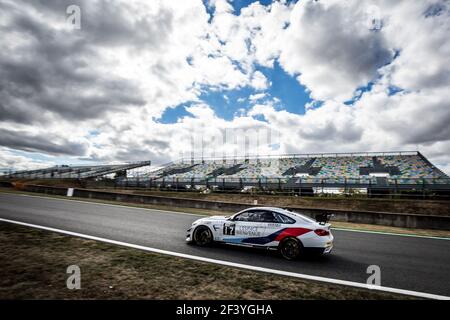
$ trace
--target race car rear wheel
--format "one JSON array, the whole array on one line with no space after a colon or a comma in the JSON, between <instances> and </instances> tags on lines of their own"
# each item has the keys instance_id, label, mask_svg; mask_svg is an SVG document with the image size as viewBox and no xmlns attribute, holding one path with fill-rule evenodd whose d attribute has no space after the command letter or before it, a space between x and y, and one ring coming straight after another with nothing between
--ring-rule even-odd
<instances>
[{"instance_id":1,"label":"race car rear wheel","mask_svg":"<svg viewBox=\"0 0 450 320\"><path fill-rule=\"evenodd\" d=\"M286 259L291 260L298 258L301 254L303 250L303 246L299 240L295 238L289 237L290 238L286 238L281 242L279 247L281 255Z\"/></svg>"},{"instance_id":2,"label":"race car rear wheel","mask_svg":"<svg viewBox=\"0 0 450 320\"><path fill-rule=\"evenodd\" d=\"M200 246L206 246L212 243L213 239L213 237L211 231L208 227L204 226L198 226L194 231L193 237L194 243Z\"/></svg>"}]
</instances>

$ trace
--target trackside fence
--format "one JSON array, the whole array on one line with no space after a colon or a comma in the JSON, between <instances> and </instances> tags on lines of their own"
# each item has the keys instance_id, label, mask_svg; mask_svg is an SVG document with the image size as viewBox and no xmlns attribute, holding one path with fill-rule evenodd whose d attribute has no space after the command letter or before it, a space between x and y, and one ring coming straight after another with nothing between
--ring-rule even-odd
<instances>
[{"instance_id":1,"label":"trackside fence","mask_svg":"<svg viewBox=\"0 0 450 320\"><path fill-rule=\"evenodd\" d=\"M135 177L131 178L119 178L114 181L115 188L132 189L165 190L195 192L203 191L210 192L242 192L258 194L302 195L315 196L329 196L380 197L409 198L423 198L450 199L450 179L446 178L424 179L417 179L365 178L251 178L213 178L209 179L199 178L182 179L178 178L144 178Z\"/></svg>"}]
</instances>

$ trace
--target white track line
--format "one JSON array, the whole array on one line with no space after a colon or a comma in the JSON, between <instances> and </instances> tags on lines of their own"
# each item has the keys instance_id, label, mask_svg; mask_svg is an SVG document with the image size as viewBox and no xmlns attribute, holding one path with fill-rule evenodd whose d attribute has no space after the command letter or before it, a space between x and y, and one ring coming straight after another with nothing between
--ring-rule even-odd
<instances>
[{"instance_id":1,"label":"white track line","mask_svg":"<svg viewBox=\"0 0 450 320\"><path fill-rule=\"evenodd\" d=\"M427 236L414 234L406 234L390 232L379 231L365 230L360 230L356 229L333 227L332 225L331 229L334 230L351 232L366 233L397 236L409 237L418 238L431 239L444 240L450 240L450 237L449 237Z\"/></svg>"},{"instance_id":2,"label":"white track line","mask_svg":"<svg viewBox=\"0 0 450 320\"><path fill-rule=\"evenodd\" d=\"M232 267L261 272L310 280L323 282L354 287L407 295L422 298L444 300L450 300L449 296L438 295L389 287L369 285L362 283L323 277L303 274L249 265L214 259L197 256L159 249L103 238L79 233L75 232L32 224L6 219L0 218L0 221L30 227L36 228L69 235L108 243L132 248L146 251L156 253L179 257L194 260Z\"/></svg>"},{"instance_id":3,"label":"white track line","mask_svg":"<svg viewBox=\"0 0 450 320\"><path fill-rule=\"evenodd\" d=\"M209 216L204 214L198 214L176 211L165 210L140 207L123 204L124 205L116 204L112 204L104 203L93 201L86 201L74 199L66 199L57 197L47 196L43 196L23 194L12 193L6 192L0 192L0 194L4 194L36 198L49 199L63 201L79 202L79 203L99 205L115 207L126 208L141 210L155 211L168 213L175 214L195 216L202 217ZM377 234L408 237L429 239L444 240L450 241L450 237L446 237L428 236L412 234L395 233L378 231L363 230L332 227L332 230L344 231L349 232L368 233Z\"/></svg>"}]
</instances>

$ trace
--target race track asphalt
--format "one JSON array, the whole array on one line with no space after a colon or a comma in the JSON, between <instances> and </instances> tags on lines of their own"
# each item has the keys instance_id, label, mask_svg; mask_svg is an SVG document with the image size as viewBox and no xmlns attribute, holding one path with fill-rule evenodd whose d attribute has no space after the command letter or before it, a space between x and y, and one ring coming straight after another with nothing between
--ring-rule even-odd
<instances>
[{"instance_id":1,"label":"race track asphalt","mask_svg":"<svg viewBox=\"0 0 450 320\"><path fill-rule=\"evenodd\" d=\"M369 265L378 265L381 269L381 285L396 288L450 296L450 241L446 240L334 230L335 241L333 252L329 255L305 258L298 261L286 261L274 252L230 246L197 247L185 244L186 230L192 222L202 216L183 214L174 212L135 208L123 206L112 206L67 200L0 193L0 217L7 219L61 229L74 232L171 251L250 265L311 275L365 283L369 275L366 271Z\"/></svg>"}]
</instances>

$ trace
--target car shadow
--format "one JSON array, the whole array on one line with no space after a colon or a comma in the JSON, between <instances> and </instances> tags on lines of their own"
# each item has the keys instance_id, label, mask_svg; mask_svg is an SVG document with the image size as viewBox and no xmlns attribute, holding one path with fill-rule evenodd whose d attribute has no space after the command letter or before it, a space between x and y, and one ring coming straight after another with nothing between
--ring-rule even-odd
<instances>
[{"instance_id":1,"label":"car shadow","mask_svg":"<svg viewBox=\"0 0 450 320\"><path fill-rule=\"evenodd\" d=\"M297 273L309 274L314 276L331 277L350 281L365 282L367 278L367 268L370 263L355 260L338 250L328 254L311 254L307 253L295 260L285 260L278 251L258 248L236 246L219 243L215 243L206 247L198 247L194 245L194 254L214 259L225 260L245 264Z\"/></svg>"},{"instance_id":2,"label":"car shadow","mask_svg":"<svg viewBox=\"0 0 450 320\"><path fill-rule=\"evenodd\" d=\"M208 247L213 247L222 251L230 252L230 251L238 253L245 253L246 255L253 256L266 257L275 259L283 261L288 261L280 254L278 250L271 250L264 248L250 247L246 247L234 245L225 244L221 243L214 243ZM297 259L292 262L303 261L307 262L328 261L329 259L329 254L319 254L311 252L306 251Z\"/></svg>"},{"instance_id":3,"label":"car shadow","mask_svg":"<svg viewBox=\"0 0 450 320\"><path fill-rule=\"evenodd\" d=\"M205 247L198 247L194 245L197 251L206 252L219 255L230 255L230 253L237 258L244 258L245 260L256 261L262 258L266 261L270 260L277 264L285 262L289 264L295 264L314 267L320 268L329 268L330 266L342 268L349 270L360 269L366 268L367 264L363 262L359 262L344 256L340 254L338 250L334 250L333 252L326 254L320 254L308 252L304 252L298 259L292 260L288 260L282 257L278 250L269 250L264 248L246 247L232 245L220 243L215 243ZM215 249L212 252L211 249Z\"/></svg>"}]
</instances>

